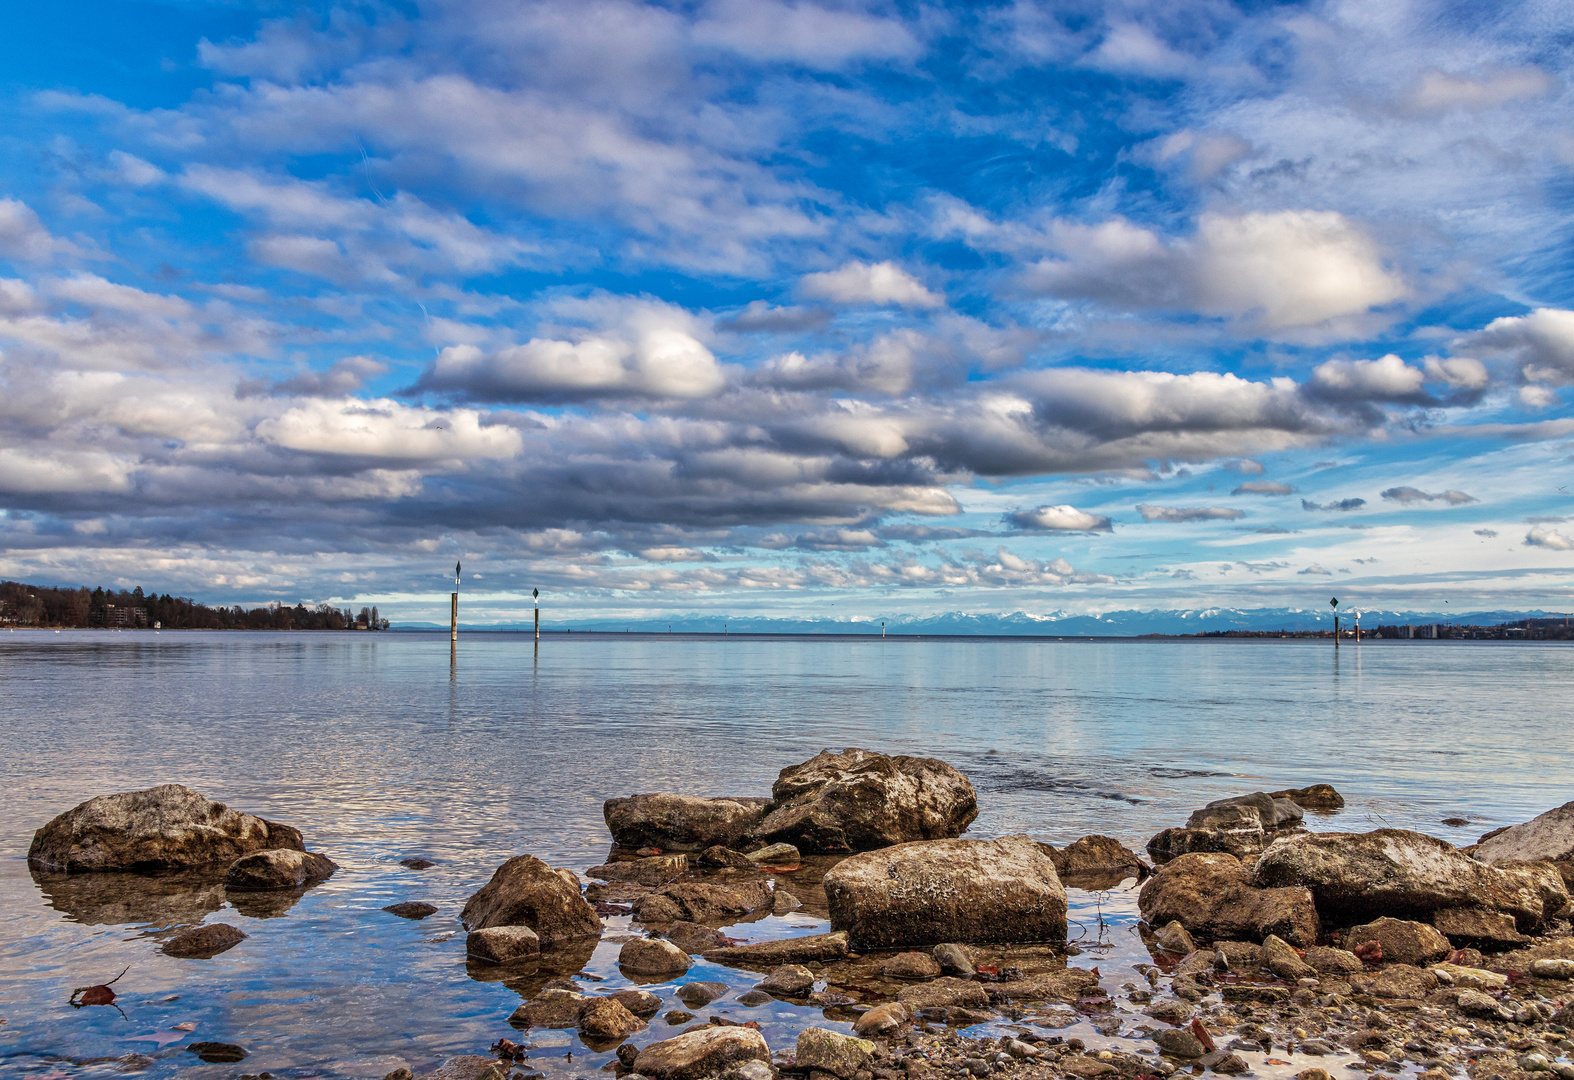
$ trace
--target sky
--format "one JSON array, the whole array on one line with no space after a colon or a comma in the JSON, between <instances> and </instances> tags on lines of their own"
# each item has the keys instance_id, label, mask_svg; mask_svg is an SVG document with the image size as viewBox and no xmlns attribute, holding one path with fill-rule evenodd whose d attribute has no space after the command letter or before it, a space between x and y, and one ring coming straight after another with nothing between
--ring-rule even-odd
<instances>
[{"instance_id":1,"label":"sky","mask_svg":"<svg viewBox=\"0 0 1574 1080\"><path fill-rule=\"evenodd\" d=\"M224 603L376 603L393 618L442 620L457 559L478 618L518 619L533 588L561 616L687 612L859 619L924 614L1324 605L1440 610L1574 608L1574 409L1574 8L1566 3L1248 2L885 3L454 0L336 5L205 0L79 0L0 8L0 576L41 584L136 586Z\"/></svg>"}]
</instances>

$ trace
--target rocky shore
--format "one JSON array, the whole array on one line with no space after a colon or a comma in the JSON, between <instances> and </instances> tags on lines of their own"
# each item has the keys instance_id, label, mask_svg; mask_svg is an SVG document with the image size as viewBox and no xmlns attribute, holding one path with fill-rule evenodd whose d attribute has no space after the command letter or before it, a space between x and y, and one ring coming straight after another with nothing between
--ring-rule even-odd
<instances>
[{"instance_id":1,"label":"rocky shore","mask_svg":"<svg viewBox=\"0 0 1574 1080\"><path fill-rule=\"evenodd\" d=\"M770 794L717 798L655 792L608 799L604 815L613 843L606 861L580 875L524 854L506 860L463 907L463 958L473 977L502 982L521 996L494 1043L423 1073L441 1080L518 1080L608 1072L632 1080L924 1080L968 1076L1148 1080L1184 1071L1326 1080L1342 1071L1509 1080L1574 1080L1574 936L1568 923L1574 870L1574 802L1463 848L1408 830L1332 831L1344 801L1331 785L1244 794L1208 804L1146 842L1146 859L1109 836L1090 836L1057 848L1026 835L964 839L979 807L972 784L944 761L847 749L783 769ZM334 863L306 850L299 830L231 810L177 785L90 800L39 829L28 862L45 887L118 873L209 875L226 890L300 893L333 872ZM1090 896L1134 907L1140 950L1083 937L1072 907ZM245 940L237 927L195 924L161 942L166 955L202 960ZM601 987L584 969L597 947L615 946L623 987ZM790 914L808 934L749 940L751 927ZM563 1058L561 1032L570 1031L591 1057ZM387 910L417 920L433 905L410 902ZM750 1012L768 1018L792 1010L791 1031Z\"/></svg>"}]
</instances>

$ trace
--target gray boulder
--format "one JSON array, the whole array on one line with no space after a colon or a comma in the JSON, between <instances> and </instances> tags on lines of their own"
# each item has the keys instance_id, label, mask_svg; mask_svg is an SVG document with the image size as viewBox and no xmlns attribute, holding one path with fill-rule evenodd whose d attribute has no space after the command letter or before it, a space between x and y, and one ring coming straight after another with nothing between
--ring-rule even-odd
<instances>
[{"instance_id":1,"label":"gray boulder","mask_svg":"<svg viewBox=\"0 0 1574 1080\"><path fill-rule=\"evenodd\" d=\"M931 758L891 756L854 748L837 753L827 750L807 762L782 770L773 788L774 808L752 829L751 838L757 845L788 843L807 853L831 854L871 850L906 842L958 837L977 815L976 793L967 778L947 763Z\"/></svg>"},{"instance_id":2,"label":"gray boulder","mask_svg":"<svg viewBox=\"0 0 1574 1080\"><path fill-rule=\"evenodd\" d=\"M1476 846L1473 857L1490 866L1509 861L1545 861L1564 862L1574 860L1574 800L1542 814L1528 822L1507 828L1490 835Z\"/></svg>"},{"instance_id":3,"label":"gray boulder","mask_svg":"<svg viewBox=\"0 0 1574 1080\"><path fill-rule=\"evenodd\" d=\"M585 937L599 937L603 926L593 907L583 899L577 887L562 875L537 858L526 855L510 859L500 866L488 883L470 897L461 913L461 922L471 930L497 926L527 926L535 931L543 945Z\"/></svg>"},{"instance_id":4,"label":"gray boulder","mask_svg":"<svg viewBox=\"0 0 1574 1080\"><path fill-rule=\"evenodd\" d=\"M1180 923L1189 933L1205 940L1244 940L1260 942L1272 933L1292 945L1304 948L1315 943L1321 928L1312 894L1300 886L1257 888L1245 866L1234 855L1191 852L1159 867L1139 892L1139 910L1150 925L1162 926L1173 920Z\"/></svg>"},{"instance_id":5,"label":"gray boulder","mask_svg":"<svg viewBox=\"0 0 1574 1080\"><path fill-rule=\"evenodd\" d=\"M684 921L703 924L725 925L736 921L754 912L772 907L773 896L768 882L762 878L732 882L726 885L692 882L685 882L667 886L636 901L633 908L634 918L644 924Z\"/></svg>"},{"instance_id":6,"label":"gray boulder","mask_svg":"<svg viewBox=\"0 0 1574 1080\"><path fill-rule=\"evenodd\" d=\"M666 851L699 852L716 844L735 849L746 833L762 819L771 801L760 797L709 798L667 793L650 793L608 800L604 805L604 817L616 846L632 849L652 847Z\"/></svg>"},{"instance_id":7,"label":"gray boulder","mask_svg":"<svg viewBox=\"0 0 1574 1080\"><path fill-rule=\"evenodd\" d=\"M904 948L952 943L1065 942L1068 900L1050 859L1036 843L1022 834L993 840L941 840L912 842L852 856L833 867L823 878L833 928L848 931L854 944L863 948Z\"/></svg>"},{"instance_id":8,"label":"gray boulder","mask_svg":"<svg viewBox=\"0 0 1574 1080\"><path fill-rule=\"evenodd\" d=\"M1352 928L1343 935L1343 946L1352 952L1364 943L1375 941L1381 945L1383 962L1423 966L1442 959L1450 952L1452 947L1447 938L1433 926L1416 922L1391 918L1380 918L1370 923Z\"/></svg>"},{"instance_id":9,"label":"gray boulder","mask_svg":"<svg viewBox=\"0 0 1574 1080\"><path fill-rule=\"evenodd\" d=\"M1256 792L1245 795L1212 801L1202 809L1193 813L1187 823L1188 828L1217 827L1212 824L1214 816L1232 807L1247 808L1256 811L1260 823L1264 829L1280 828L1301 821L1304 816L1301 807L1289 798L1277 798L1262 792Z\"/></svg>"},{"instance_id":10,"label":"gray boulder","mask_svg":"<svg viewBox=\"0 0 1574 1080\"><path fill-rule=\"evenodd\" d=\"M298 829L233 810L182 785L169 784L143 790L95 797L58 816L36 831L28 852L29 867L44 872L77 873L100 871L159 872L231 862L244 855L268 849L305 849Z\"/></svg>"},{"instance_id":11,"label":"gray boulder","mask_svg":"<svg viewBox=\"0 0 1574 1080\"><path fill-rule=\"evenodd\" d=\"M165 942L161 949L166 955L179 958L207 959L228 950L247 938L246 934L232 925L221 923L213 923L183 931Z\"/></svg>"},{"instance_id":12,"label":"gray boulder","mask_svg":"<svg viewBox=\"0 0 1574 1080\"><path fill-rule=\"evenodd\" d=\"M329 878L338 866L324 856L295 849L286 848L260 851L240 857L229 867L223 883L227 891L266 891L295 889Z\"/></svg>"},{"instance_id":13,"label":"gray boulder","mask_svg":"<svg viewBox=\"0 0 1574 1080\"><path fill-rule=\"evenodd\" d=\"M618 961L619 967L626 972L646 976L672 977L687 972L691 965L690 955L669 941L657 939L635 939L624 943L620 951Z\"/></svg>"},{"instance_id":14,"label":"gray boulder","mask_svg":"<svg viewBox=\"0 0 1574 1080\"><path fill-rule=\"evenodd\" d=\"M539 937L528 926L495 926L472 931L467 935L466 948L468 956L487 963L504 964L523 959L539 957L541 949Z\"/></svg>"},{"instance_id":15,"label":"gray boulder","mask_svg":"<svg viewBox=\"0 0 1574 1080\"><path fill-rule=\"evenodd\" d=\"M656 1080L694 1080L723 1072L730 1067L752 1060L770 1063L769 1047L759 1031L741 1026L712 1026L684 1033L674 1038L648 1045L640 1051L633 1065L633 1071Z\"/></svg>"},{"instance_id":16,"label":"gray boulder","mask_svg":"<svg viewBox=\"0 0 1574 1080\"><path fill-rule=\"evenodd\" d=\"M800 1031L795 1048L795 1066L800 1069L818 1070L836 1077L840 1080L851 1080L869 1064L877 1045L870 1041L821 1028L811 1028Z\"/></svg>"},{"instance_id":17,"label":"gray boulder","mask_svg":"<svg viewBox=\"0 0 1574 1080\"><path fill-rule=\"evenodd\" d=\"M1240 812L1228 823L1221 821L1219 827L1195 828L1168 828L1156 834L1147 842L1146 849L1156 865L1166 863L1185 854L1200 853L1228 854L1241 859L1253 858L1265 850L1267 839L1259 818L1251 808L1231 808Z\"/></svg>"}]
</instances>

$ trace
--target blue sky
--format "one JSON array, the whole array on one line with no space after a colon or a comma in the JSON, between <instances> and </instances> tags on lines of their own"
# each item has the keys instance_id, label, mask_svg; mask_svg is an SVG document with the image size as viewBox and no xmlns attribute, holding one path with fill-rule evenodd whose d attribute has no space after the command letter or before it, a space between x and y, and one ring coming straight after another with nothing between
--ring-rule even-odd
<instances>
[{"instance_id":1,"label":"blue sky","mask_svg":"<svg viewBox=\"0 0 1574 1080\"><path fill-rule=\"evenodd\" d=\"M535 586L563 613L900 614L1322 604L1331 587L1359 607L1568 608L1574 363L1574 151L1569 62L1574 13L1564 4L939 4L518 2L307 5L122 1L7 6L0 18L0 575L43 583L140 584L220 601L380 603L400 618L438 617L456 557L482 615L506 618Z\"/></svg>"}]
</instances>

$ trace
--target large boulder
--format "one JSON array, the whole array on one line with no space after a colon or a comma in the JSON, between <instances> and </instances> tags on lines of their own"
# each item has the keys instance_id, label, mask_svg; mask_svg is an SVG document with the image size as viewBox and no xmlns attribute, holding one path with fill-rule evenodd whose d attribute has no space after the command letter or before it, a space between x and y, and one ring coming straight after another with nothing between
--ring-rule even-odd
<instances>
[{"instance_id":1,"label":"large boulder","mask_svg":"<svg viewBox=\"0 0 1574 1080\"><path fill-rule=\"evenodd\" d=\"M594 908L583 899L578 888L564 876L533 856L524 855L510 859L500 866L488 883L470 897L461 913L461 920L468 929L474 930L497 926L527 926L534 930L543 945L579 938L599 936L603 926Z\"/></svg>"},{"instance_id":2,"label":"large boulder","mask_svg":"<svg viewBox=\"0 0 1574 1080\"><path fill-rule=\"evenodd\" d=\"M1574 802L1570 802L1542 814L1528 822L1497 831L1480 842L1475 849L1474 858L1491 866L1508 861L1548 861L1563 862L1574 860Z\"/></svg>"},{"instance_id":3,"label":"large boulder","mask_svg":"<svg viewBox=\"0 0 1574 1080\"><path fill-rule=\"evenodd\" d=\"M1301 821L1303 816L1302 808L1289 798L1277 798L1262 792L1255 792L1245 795L1231 797L1210 802L1202 809L1193 813L1186 824L1190 828L1201 828L1214 827L1213 819L1235 820L1227 815L1232 808L1249 809L1255 812L1264 829L1281 828Z\"/></svg>"},{"instance_id":4,"label":"large boulder","mask_svg":"<svg viewBox=\"0 0 1574 1080\"><path fill-rule=\"evenodd\" d=\"M748 969L774 967L781 964L819 962L847 958L850 953L849 935L844 930L831 933L792 938L768 940L740 945L706 949L703 953L705 959L712 962Z\"/></svg>"},{"instance_id":5,"label":"large boulder","mask_svg":"<svg viewBox=\"0 0 1574 1080\"><path fill-rule=\"evenodd\" d=\"M685 882L667 886L638 899L633 906L633 914L636 920L646 924L682 921L705 924L723 925L732 923L754 912L772 907L773 896L768 882L764 878L733 882L725 885L694 882Z\"/></svg>"},{"instance_id":6,"label":"large boulder","mask_svg":"<svg viewBox=\"0 0 1574 1080\"><path fill-rule=\"evenodd\" d=\"M1327 812L1343 809L1346 804L1342 795L1329 784L1319 783L1305 788L1281 790L1270 794L1274 799L1289 799L1301 808Z\"/></svg>"},{"instance_id":7,"label":"large boulder","mask_svg":"<svg viewBox=\"0 0 1574 1080\"><path fill-rule=\"evenodd\" d=\"M1159 867L1139 892L1139 910L1150 925L1161 926L1176 920L1190 933L1206 940L1246 940L1260 942L1272 933L1292 945L1303 948L1315 944L1321 928L1312 894L1302 887L1260 888L1254 885L1251 874L1237 857L1222 853L1187 853Z\"/></svg>"},{"instance_id":8,"label":"large boulder","mask_svg":"<svg viewBox=\"0 0 1574 1080\"><path fill-rule=\"evenodd\" d=\"M1551 880L1562 881L1548 863L1546 875L1530 869L1506 871L1479 863L1442 840L1406 830L1382 829L1367 833L1306 833L1275 841L1257 861L1252 881L1263 888L1302 886L1312 891L1322 920L1334 925L1354 923L1383 916L1424 920L1441 908L1472 906L1511 913L1522 932L1539 927L1550 914L1546 908L1559 902ZM1567 904L1567 891L1562 892L1562 904Z\"/></svg>"},{"instance_id":9,"label":"large boulder","mask_svg":"<svg viewBox=\"0 0 1574 1080\"><path fill-rule=\"evenodd\" d=\"M643 1047L634 1062L633 1071L656 1080L692 1080L726 1071L728 1067L752 1060L770 1063L770 1053L764 1037L755 1029L739 1026L709 1026Z\"/></svg>"},{"instance_id":10,"label":"large boulder","mask_svg":"<svg viewBox=\"0 0 1574 1080\"><path fill-rule=\"evenodd\" d=\"M322 855L289 848L255 852L237 859L226 872L224 884L227 891L265 891L294 889L326 879L337 869L337 865Z\"/></svg>"},{"instance_id":11,"label":"large boulder","mask_svg":"<svg viewBox=\"0 0 1574 1080\"><path fill-rule=\"evenodd\" d=\"M751 838L759 844L789 843L806 853L832 854L871 850L905 842L957 838L977 815L976 793L967 778L947 763L931 758L891 756L854 748L835 753L827 749L808 762L782 770L773 788L774 808L754 827Z\"/></svg>"},{"instance_id":12,"label":"large boulder","mask_svg":"<svg viewBox=\"0 0 1574 1080\"><path fill-rule=\"evenodd\" d=\"M1146 849L1156 865L1166 863L1185 854L1196 853L1219 853L1232 855L1240 859L1253 858L1262 852L1267 844L1266 835L1254 810L1248 809L1230 823L1220 822L1216 827L1196 828L1166 828L1147 841Z\"/></svg>"},{"instance_id":13,"label":"large boulder","mask_svg":"<svg viewBox=\"0 0 1574 1080\"><path fill-rule=\"evenodd\" d=\"M608 800L604 805L604 818L616 846L633 849L652 847L668 851L701 851L714 845L737 847L743 836L762 819L771 803L769 799L748 797L728 798L709 798L667 793L650 793Z\"/></svg>"},{"instance_id":14,"label":"large boulder","mask_svg":"<svg viewBox=\"0 0 1574 1080\"><path fill-rule=\"evenodd\" d=\"M855 855L837 864L823 878L833 928L848 931L855 946L865 948L903 948L955 942L996 943L1025 942L1064 943L1067 929L1067 897L1048 855L1027 836L1018 835L992 840L941 840L913 842Z\"/></svg>"},{"instance_id":15,"label":"large boulder","mask_svg":"<svg viewBox=\"0 0 1574 1080\"><path fill-rule=\"evenodd\" d=\"M232 809L180 784L167 784L143 790L95 797L61 814L36 831L28 853L28 863L36 871L74 873L106 871L161 872L231 862L253 852L271 849L305 850L299 830Z\"/></svg>"},{"instance_id":16,"label":"large boulder","mask_svg":"<svg viewBox=\"0 0 1574 1080\"><path fill-rule=\"evenodd\" d=\"M1046 852L1050 857L1061 879L1114 879L1115 883L1129 876L1143 877L1148 869L1139 857L1114 838L1096 834L1083 837L1060 849L1046 845Z\"/></svg>"},{"instance_id":17,"label":"large boulder","mask_svg":"<svg viewBox=\"0 0 1574 1080\"><path fill-rule=\"evenodd\" d=\"M1442 959L1452 950L1449 940L1432 925L1385 917L1364 925L1351 928L1343 936L1344 948L1354 951L1367 942L1377 941L1381 947L1381 954L1383 962L1423 966Z\"/></svg>"}]
</instances>

